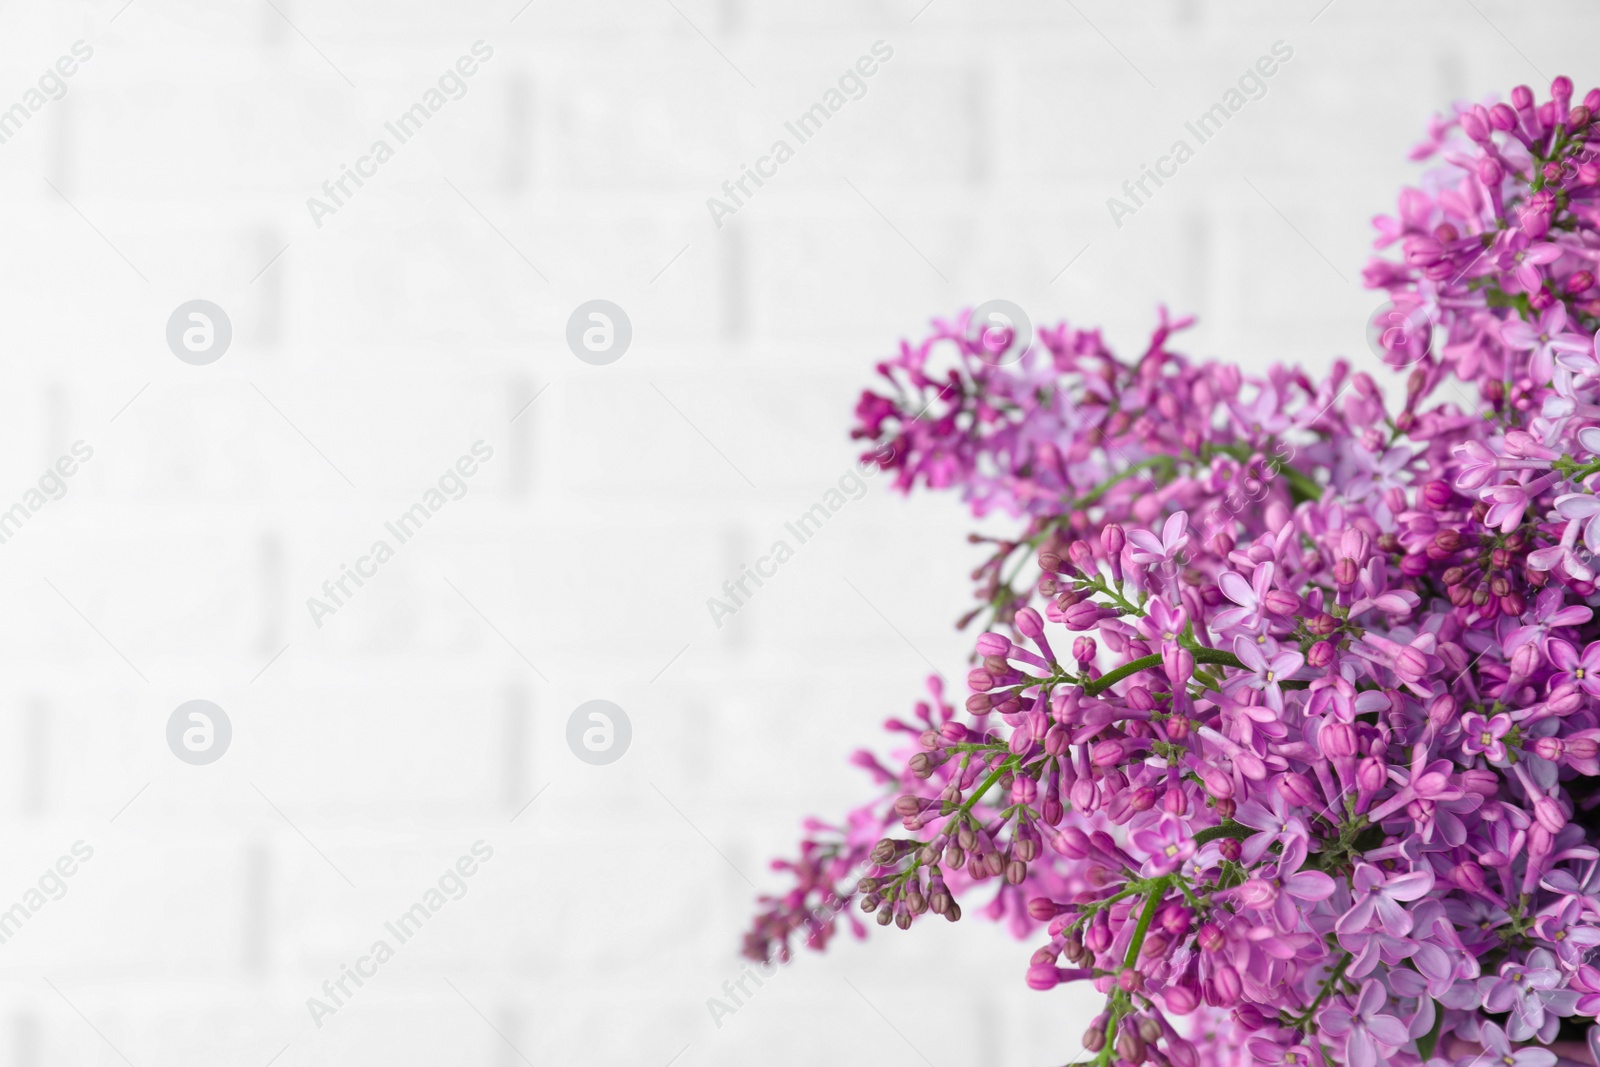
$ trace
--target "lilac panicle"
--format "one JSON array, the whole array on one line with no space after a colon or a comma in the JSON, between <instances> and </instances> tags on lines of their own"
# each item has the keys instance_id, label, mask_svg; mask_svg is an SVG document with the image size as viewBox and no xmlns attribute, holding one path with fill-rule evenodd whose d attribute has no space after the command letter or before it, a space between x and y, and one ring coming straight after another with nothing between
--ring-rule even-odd
<instances>
[{"instance_id":1,"label":"lilac panicle","mask_svg":"<svg viewBox=\"0 0 1600 1067\"><path fill-rule=\"evenodd\" d=\"M1037 944L1021 976L1035 991L1088 981L1106 1000L1082 1042L1097 1066L1228 1067L1250 1063L1347 1067L1594 1063L1600 1002L1600 672L1596 563L1600 538L1600 130L1600 89L1576 99L1570 79L1557 78L1546 101L1520 86L1503 105L1456 105L1412 154L1437 166L1383 218L1365 280L1389 299L1373 343L1403 378L1391 391L1339 361L1322 379L1279 365L1260 376L1183 355L1175 344L1191 320L1161 316L1144 350L1125 359L1095 329L1044 327L1025 351L994 351L960 314L878 367L884 386L861 396L854 433L899 486L957 489L975 513L1013 516L1016 533L985 539L971 621L982 619L965 698L947 697L936 678L912 717L889 724L910 743L885 761L863 756L878 794L837 824L810 823L785 894L765 898L745 948L755 959L788 958L796 941L822 949L838 929L961 919L964 903Z\"/></svg>"}]
</instances>

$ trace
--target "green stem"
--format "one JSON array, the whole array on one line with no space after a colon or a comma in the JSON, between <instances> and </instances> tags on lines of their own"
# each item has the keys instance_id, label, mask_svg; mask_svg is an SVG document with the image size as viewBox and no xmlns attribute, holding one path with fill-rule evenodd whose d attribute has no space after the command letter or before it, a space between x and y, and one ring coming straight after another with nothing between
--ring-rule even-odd
<instances>
[{"instance_id":1,"label":"green stem","mask_svg":"<svg viewBox=\"0 0 1600 1067\"><path fill-rule=\"evenodd\" d=\"M1160 878L1152 887L1134 932L1124 963L1124 967L1131 967L1137 962L1146 935L1167 888L1171 885L1171 875Z\"/></svg>"},{"instance_id":2,"label":"green stem","mask_svg":"<svg viewBox=\"0 0 1600 1067\"><path fill-rule=\"evenodd\" d=\"M1342 978L1346 969L1353 959L1353 954L1346 952L1329 975L1313 1001L1302 1014L1290 1020L1290 1025L1303 1029L1311 1020L1316 1010Z\"/></svg>"},{"instance_id":3,"label":"green stem","mask_svg":"<svg viewBox=\"0 0 1600 1067\"><path fill-rule=\"evenodd\" d=\"M1085 695L1096 695L1115 683L1141 671L1162 666L1161 654L1153 654L1125 664L1098 678L1084 684ZM1216 664L1238 668L1242 667L1240 661L1231 653L1202 646L1188 648L1197 663Z\"/></svg>"}]
</instances>

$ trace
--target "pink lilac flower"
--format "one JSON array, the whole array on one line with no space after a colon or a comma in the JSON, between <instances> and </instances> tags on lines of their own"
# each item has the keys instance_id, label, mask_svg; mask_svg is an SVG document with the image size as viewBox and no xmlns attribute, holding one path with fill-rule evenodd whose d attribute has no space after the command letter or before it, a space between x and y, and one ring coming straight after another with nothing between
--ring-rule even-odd
<instances>
[{"instance_id":1,"label":"pink lilac flower","mask_svg":"<svg viewBox=\"0 0 1600 1067\"><path fill-rule=\"evenodd\" d=\"M1346 1057L1344 1061L1350 1067L1376 1067L1380 1058L1387 1058L1411 1039L1405 1025L1395 1016L1382 1012L1387 996L1382 984L1375 979L1369 979L1362 986L1350 1007L1336 1005L1324 1008L1319 1019L1322 1029L1333 1038L1345 1037Z\"/></svg>"},{"instance_id":2,"label":"pink lilac flower","mask_svg":"<svg viewBox=\"0 0 1600 1067\"><path fill-rule=\"evenodd\" d=\"M838 819L806 821L797 854L773 864L785 884L762 898L744 948L755 960L790 959L795 946L977 915L1030 940L1017 978L1038 992L1089 983L1105 1001L1081 1038L1093 1067L1444 1067L1552 1067L1552 1042L1568 1064L1600 1060L1600 819L1600 604L1592 559L1600 540L1600 94L1556 78L1546 99L1519 85L1505 102L1462 103L1436 116L1418 153L1433 169L1378 227L1386 257L1363 272L1406 328L1379 348L1399 376L1386 384L1337 360L1325 375L1277 364L1260 373L1179 350L1189 320L1161 311L1147 341L1128 351L1081 324L1042 324L1030 349L1002 365L959 312L889 354L857 408L856 436L899 488L952 489L985 524L968 623L980 626L960 696L934 677L924 698L888 720L889 751L851 757L870 778L864 801ZM894 665L854 664L879 679Z\"/></svg>"}]
</instances>

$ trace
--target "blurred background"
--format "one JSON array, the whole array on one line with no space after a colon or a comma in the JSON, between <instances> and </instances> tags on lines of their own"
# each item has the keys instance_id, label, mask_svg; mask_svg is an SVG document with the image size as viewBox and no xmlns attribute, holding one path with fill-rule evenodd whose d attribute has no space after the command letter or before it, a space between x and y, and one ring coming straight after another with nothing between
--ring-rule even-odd
<instances>
[{"instance_id":1,"label":"blurred background","mask_svg":"<svg viewBox=\"0 0 1600 1067\"><path fill-rule=\"evenodd\" d=\"M1376 372L1364 325L1379 301L1359 284L1377 215L1420 173L1406 153L1445 104L1572 75L1580 95L1597 81L1592 4L1317 0L1272 3L916 0L463 0L459 2L38 0L0 6L0 361L0 934L0 1064L337 1064L1050 1064L1073 1058L1094 994L1026 990L1027 945L970 916L806 955L718 1019L756 893L785 885L766 862L791 850L805 813L835 817L870 793L846 758L911 705L934 670L959 682L971 640L951 625L969 607L970 521L954 498L897 498L881 479L843 507L729 618L706 606L849 469L851 409L875 362L934 316L1005 298L1042 323L1100 324L1123 353L1141 349L1160 302L1201 317L1179 348L1260 368L1278 359L1322 371L1339 355ZM1275 69L1203 144L1188 130L1267 55ZM1136 202L1123 190L1182 138L1195 154Z\"/></svg>"}]
</instances>

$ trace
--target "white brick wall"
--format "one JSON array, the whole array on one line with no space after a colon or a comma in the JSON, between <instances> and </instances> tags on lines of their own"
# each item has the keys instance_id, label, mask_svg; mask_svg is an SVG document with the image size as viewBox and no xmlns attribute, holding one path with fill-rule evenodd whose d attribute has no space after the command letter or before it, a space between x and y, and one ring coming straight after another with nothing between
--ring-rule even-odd
<instances>
[{"instance_id":1,"label":"white brick wall","mask_svg":"<svg viewBox=\"0 0 1600 1067\"><path fill-rule=\"evenodd\" d=\"M1203 315L1190 351L1325 366L1335 353L1365 358L1367 224L1416 173L1404 156L1437 106L1562 72L1593 85L1595 14L1584 4L1310 2L1141 4L882 0L796 4L719 0L403 2L33 0L0 10L0 109L81 38L95 49L67 89L0 148L1 509L79 439L95 456L0 552L0 909L81 839L95 854L0 950L0 1064L668 1063L1033 1064L1068 1058L1094 996L1029 993L1020 981L1029 948L976 921L924 926L800 961L717 1029L704 1005L741 968L735 951L768 857L790 849L803 813L836 814L864 793L845 757L918 696L928 659L955 677L970 641L948 625L967 605L968 521L950 498L898 499L876 481L719 631L703 603L849 466L848 413L874 362L933 315L1003 296L1045 319L1104 324L1126 349L1142 343L1158 301ZM478 439L496 453L455 500L319 630L303 603ZM1113 228L1104 203L1279 38L1296 56L1138 215ZM468 87L319 230L304 203L480 38L496 50ZM305 1004L478 839L496 850L469 885L319 1030ZM720 230L704 203L881 38L895 57ZM219 302L233 319L233 348L209 367L181 364L163 342L171 309L196 296ZM617 701L632 717L633 748L610 767L581 764L564 744L567 715L592 697ZM186 766L165 747L167 716L193 698L215 700L232 716L233 748L215 765ZM562 340L573 307L600 296L627 309L633 348L611 367L579 363Z\"/></svg>"}]
</instances>

